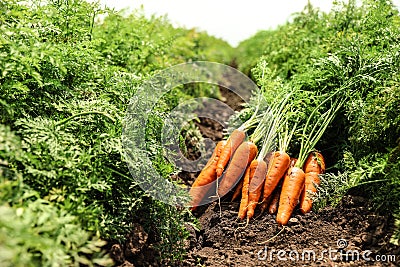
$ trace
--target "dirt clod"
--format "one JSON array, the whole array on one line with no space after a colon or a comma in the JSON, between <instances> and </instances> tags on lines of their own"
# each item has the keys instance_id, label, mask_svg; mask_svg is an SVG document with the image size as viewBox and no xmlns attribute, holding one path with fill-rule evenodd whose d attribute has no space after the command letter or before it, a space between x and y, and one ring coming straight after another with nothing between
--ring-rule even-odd
<instances>
[{"instance_id":1,"label":"dirt clod","mask_svg":"<svg viewBox=\"0 0 400 267\"><path fill-rule=\"evenodd\" d=\"M145 245L148 238L148 234L146 233L141 225L137 224L134 227L133 231L128 235L127 240L125 244L125 254L129 257L131 257L137 255Z\"/></svg>"}]
</instances>

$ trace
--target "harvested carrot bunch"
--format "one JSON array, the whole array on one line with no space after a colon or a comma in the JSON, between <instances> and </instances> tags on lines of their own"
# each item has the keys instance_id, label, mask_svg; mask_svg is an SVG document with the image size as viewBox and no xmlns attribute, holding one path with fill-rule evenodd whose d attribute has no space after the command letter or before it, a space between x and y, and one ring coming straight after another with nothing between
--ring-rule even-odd
<instances>
[{"instance_id":1,"label":"harvested carrot bunch","mask_svg":"<svg viewBox=\"0 0 400 267\"><path fill-rule=\"evenodd\" d=\"M219 199L235 188L231 201L240 198L240 205L237 217L241 220L246 219L247 225L253 217L258 206L262 214L266 209L271 214L276 214L276 220L279 225L286 225L297 205L303 214L310 212L320 181L319 175L325 173L325 161L323 156L315 147L342 104L340 100L332 101L335 94L330 95L316 107L312 111L303 127L299 130L296 124L289 126L289 120L294 121L293 116L296 105L291 103L290 98L294 95L294 91L277 97L278 101L269 107L261 114L257 114L258 106L249 120L233 131L226 140L219 142L211 158L194 183L189 193L192 198L190 205L194 209L202 202L212 183L216 185L215 192L211 192L211 199ZM296 159L287 154L288 148L295 133L300 137L300 149ZM321 107L330 100L331 106L326 112L321 112ZM246 132L257 124L246 142ZM259 150L257 145L261 146Z\"/></svg>"},{"instance_id":2,"label":"harvested carrot bunch","mask_svg":"<svg viewBox=\"0 0 400 267\"><path fill-rule=\"evenodd\" d=\"M256 109L251 118L242 124L239 128L235 129L227 139L222 141L218 142L211 157L194 182L189 192L191 199L188 205L193 212L196 208L201 204L214 183L217 183L218 191L215 195L223 196L234 186L241 175L240 173L241 169L246 168L247 164L256 156L258 150L256 145L252 142L245 142L246 135L246 131L253 127L258 121L257 113L258 109ZM221 176L227 166L228 166L224 176L224 181L221 185Z\"/></svg>"}]
</instances>

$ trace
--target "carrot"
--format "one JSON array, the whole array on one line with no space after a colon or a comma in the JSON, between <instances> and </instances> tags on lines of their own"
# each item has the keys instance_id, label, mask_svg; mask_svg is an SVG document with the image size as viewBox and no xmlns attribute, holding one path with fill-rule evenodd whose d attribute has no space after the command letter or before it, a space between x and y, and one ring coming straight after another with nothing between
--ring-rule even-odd
<instances>
[{"instance_id":1,"label":"carrot","mask_svg":"<svg viewBox=\"0 0 400 267\"><path fill-rule=\"evenodd\" d=\"M249 197L248 195L249 202L247 210L247 220L250 220L254 215L255 208L259 201L261 195L261 191L264 185L265 178L267 170L267 165L265 161L261 159L256 159L258 160L253 160L251 166L256 169L255 170L253 175L250 181L249 188Z\"/></svg>"},{"instance_id":2,"label":"carrot","mask_svg":"<svg viewBox=\"0 0 400 267\"><path fill-rule=\"evenodd\" d=\"M269 214L275 214L277 212L279 205L280 190L274 191L270 205L269 203L269 208L268 210Z\"/></svg>"},{"instance_id":3,"label":"carrot","mask_svg":"<svg viewBox=\"0 0 400 267\"><path fill-rule=\"evenodd\" d=\"M232 202L237 199L240 195L242 191L243 183L244 179L241 179L237 186L236 187L236 188L232 196L231 202Z\"/></svg>"},{"instance_id":4,"label":"carrot","mask_svg":"<svg viewBox=\"0 0 400 267\"><path fill-rule=\"evenodd\" d=\"M191 196L191 201L189 205L192 207L191 210L195 210L196 208L201 202L208 190L211 186L212 182L216 180L217 176L216 175L216 168L218 159L223 148L226 144L226 140L218 142L211 157L197 178L194 182L188 194Z\"/></svg>"},{"instance_id":5,"label":"carrot","mask_svg":"<svg viewBox=\"0 0 400 267\"><path fill-rule=\"evenodd\" d=\"M325 160L323 156L320 152L316 151L314 151L310 153L307 158L303 168L305 173L314 172L320 173L320 174L324 173L326 168L325 165Z\"/></svg>"},{"instance_id":6,"label":"carrot","mask_svg":"<svg viewBox=\"0 0 400 267\"><path fill-rule=\"evenodd\" d=\"M217 191L218 193L218 197L221 197L227 194L235 185L241 177L245 171L250 162L254 159L258 151L257 146L251 141L246 141L241 144L233 155L232 159L227 168L224 175L223 175Z\"/></svg>"},{"instance_id":7,"label":"carrot","mask_svg":"<svg viewBox=\"0 0 400 267\"><path fill-rule=\"evenodd\" d=\"M296 167L289 168L288 172L283 181L283 183L280 197L278 211L276 221L277 219L278 224L283 225L287 224L294 209L298 202L301 193L304 186L305 176L304 172L301 168L294 166Z\"/></svg>"},{"instance_id":8,"label":"carrot","mask_svg":"<svg viewBox=\"0 0 400 267\"><path fill-rule=\"evenodd\" d=\"M269 150L272 146L273 141L275 132L273 127L269 127L271 123L266 120L270 117L266 114L263 119L259 125L252 134L251 139L254 143L258 142L262 138L264 138L263 144L260 152L257 159L252 160L249 166L249 171L246 175L244 181L242 192L242 197L240 205L238 217L242 220L247 215L247 225L249 221L254 215L254 211L261 195L267 170L267 164L265 160L270 159L267 155Z\"/></svg>"},{"instance_id":9,"label":"carrot","mask_svg":"<svg viewBox=\"0 0 400 267\"><path fill-rule=\"evenodd\" d=\"M290 157L286 152L282 151L277 151L273 153L273 154L268 167L268 170L265 181L263 195L263 201L264 201L271 195L273 191L276 187L279 182L284 176L289 166L290 162Z\"/></svg>"},{"instance_id":10,"label":"carrot","mask_svg":"<svg viewBox=\"0 0 400 267\"><path fill-rule=\"evenodd\" d=\"M243 180L242 193L238 215L238 216L242 221L246 215L248 203L248 192L250 179L250 175L251 165L247 167L245 175Z\"/></svg>"},{"instance_id":11,"label":"carrot","mask_svg":"<svg viewBox=\"0 0 400 267\"><path fill-rule=\"evenodd\" d=\"M217 175L219 178L222 174L231 157L235 152L238 147L242 144L245 138L245 133L243 130L239 129L235 129L231 134L227 141L227 143L222 151L220 156L218 160L216 171Z\"/></svg>"},{"instance_id":12,"label":"carrot","mask_svg":"<svg viewBox=\"0 0 400 267\"><path fill-rule=\"evenodd\" d=\"M305 124L301 135L299 155L294 167L289 168L288 172L284 179L280 198L277 216L277 222L281 225L285 225L287 224L294 209L297 204L304 187L305 181L305 173L302 169L307 158L309 151L312 151L317 143L320 139L330 123L333 119L341 106L344 102L344 99L337 98L326 112L321 113L319 109L328 101L330 101L335 94L335 93L325 98L313 111L312 111ZM318 116L315 121L310 120L316 116Z\"/></svg>"},{"instance_id":13,"label":"carrot","mask_svg":"<svg viewBox=\"0 0 400 267\"><path fill-rule=\"evenodd\" d=\"M298 159L296 158L292 158L291 157L290 162L289 168L292 167L294 167Z\"/></svg>"},{"instance_id":14,"label":"carrot","mask_svg":"<svg viewBox=\"0 0 400 267\"><path fill-rule=\"evenodd\" d=\"M248 167L246 171L246 173L243 184L242 196L240 204L238 216L240 219L244 219L248 211L250 197L249 194L249 189L251 185L253 182L253 178L255 175L259 162L258 160L253 160Z\"/></svg>"},{"instance_id":15,"label":"carrot","mask_svg":"<svg viewBox=\"0 0 400 267\"><path fill-rule=\"evenodd\" d=\"M260 204L260 210L262 214L268 207L270 203L271 199L271 197L270 197L266 199L263 198ZM266 153L266 157L265 155L264 160L267 164L267 166L270 166L270 164L272 161L272 157L274 153L273 151ZM263 195L264 195L263 191L262 194ZM268 173L268 170L267 171ZM265 187L265 184L264 185Z\"/></svg>"},{"instance_id":16,"label":"carrot","mask_svg":"<svg viewBox=\"0 0 400 267\"><path fill-rule=\"evenodd\" d=\"M270 162L272 161L272 157L274 153L273 151L266 153L266 157L265 155L264 160L267 164L269 167Z\"/></svg>"},{"instance_id":17,"label":"carrot","mask_svg":"<svg viewBox=\"0 0 400 267\"><path fill-rule=\"evenodd\" d=\"M320 180L318 175L323 173L325 170L325 162L323 157L321 153L316 151L310 153L304 165L305 175L305 184L304 188L300 197L300 210L303 214L307 213L311 211L313 202L312 197L316 194L317 190L315 186L320 184Z\"/></svg>"},{"instance_id":18,"label":"carrot","mask_svg":"<svg viewBox=\"0 0 400 267\"><path fill-rule=\"evenodd\" d=\"M290 131L288 119L284 117L282 113L280 113L276 116L275 121L276 127L280 126L278 136L279 147L278 151L273 152L270 158L268 169L264 186L263 195L263 202L270 197L279 182L285 175L289 167L290 163L290 157L286 151L288 147L290 141L296 128L297 124L294 125ZM285 99L283 103L285 105Z\"/></svg>"},{"instance_id":19,"label":"carrot","mask_svg":"<svg viewBox=\"0 0 400 267\"><path fill-rule=\"evenodd\" d=\"M280 179L280 180L273 192L268 199L270 199L270 201L266 201L261 207L261 211L263 212L267 207L269 207L268 212L271 214L275 214L277 211L279 205L279 201L282 185L283 179ZM291 158L290 161L289 168L294 167L297 160L296 158ZM286 170L285 177L287 173L287 171Z\"/></svg>"},{"instance_id":20,"label":"carrot","mask_svg":"<svg viewBox=\"0 0 400 267\"><path fill-rule=\"evenodd\" d=\"M231 160L235 152L244 141L246 137L246 131L253 127L260 122L260 116L263 114L258 114L259 109L260 105L263 101L263 97L262 94L257 94L257 104L253 113L251 117L247 120L239 127L232 132L227 141L227 145L224 148L218 161L217 166L217 178L221 177L230 160ZM250 139L255 143L257 142L253 139ZM243 110L249 110L249 107Z\"/></svg>"},{"instance_id":21,"label":"carrot","mask_svg":"<svg viewBox=\"0 0 400 267\"><path fill-rule=\"evenodd\" d=\"M271 197L272 195L270 197L265 200L263 199L261 203L260 204L260 212L263 213L269 206L272 199Z\"/></svg>"},{"instance_id":22,"label":"carrot","mask_svg":"<svg viewBox=\"0 0 400 267\"><path fill-rule=\"evenodd\" d=\"M281 191L282 183L282 179L281 181L275 189L273 193L272 192L271 203L270 201L268 212L271 214L275 214L277 212L279 203L279 199Z\"/></svg>"}]
</instances>

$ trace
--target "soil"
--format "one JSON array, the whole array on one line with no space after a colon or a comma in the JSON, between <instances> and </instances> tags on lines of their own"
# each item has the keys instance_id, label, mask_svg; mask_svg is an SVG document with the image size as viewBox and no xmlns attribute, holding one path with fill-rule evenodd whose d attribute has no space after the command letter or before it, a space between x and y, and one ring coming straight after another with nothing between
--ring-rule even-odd
<instances>
[{"instance_id":1,"label":"soil","mask_svg":"<svg viewBox=\"0 0 400 267\"><path fill-rule=\"evenodd\" d=\"M288 225L283 228L278 226L275 220L275 215L267 214L256 214L246 227L243 222L236 221L239 202L232 203L222 200L221 205L214 203L199 210L196 214L200 221L202 229L191 237L191 244L188 257L184 262L184 266L228 266L398 266L400 259L400 248L388 243L393 230L393 221L390 216L378 215L368 209L368 200L361 196L347 195L336 208L327 207L317 213L302 214L296 210ZM373 261L378 257L385 258L386 262Z\"/></svg>"},{"instance_id":2,"label":"soil","mask_svg":"<svg viewBox=\"0 0 400 267\"><path fill-rule=\"evenodd\" d=\"M279 227L275 220L275 216L267 213L261 214L257 211L254 217L247 225L237 220L237 213L240 201L230 202L231 193L221 199L220 203L214 202L208 205L199 207L194 213L201 225L201 230L196 230L188 225L188 229L191 234L187 246L187 257L178 266L400 266L400 247L393 245L389 241L394 229L394 218L389 214L378 214L371 209L372 205L368 202L368 197L359 192L349 192L336 207L326 207L316 213L312 212L303 215L296 209L287 227ZM128 237L127 245L114 245L111 249L111 256L122 266L164 266L155 261L155 252L147 247L143 249L147 236L141 226L137 226ZM209 119L201 119L198 126L204 136L216 141L221 140L223 127L220 123ZM238 100L231 96L226 89L221 88L221 92L227 104L235 110L239 109ZM181 173L180 178L186 180L186 184L191 184L195 178L197 174ZM224 114L223 110L217 112Z\"/></svg>"}]
</instances>

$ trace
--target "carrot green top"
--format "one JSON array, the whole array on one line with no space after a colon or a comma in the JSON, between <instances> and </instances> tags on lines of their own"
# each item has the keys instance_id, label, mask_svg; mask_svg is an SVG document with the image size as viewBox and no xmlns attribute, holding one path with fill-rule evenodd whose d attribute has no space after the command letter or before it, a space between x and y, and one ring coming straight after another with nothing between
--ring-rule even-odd
<instances>
[{"instance_id":1,"label":"carrot green top","mask_svg":"<svg viewBox=\"0 0 400 267\"><path fill-rule=\"evenodd\" d=\"M336 93L330 95L316 107L312 111L303 129L302 134L300 146L300 150L297 162L296 162L295 166L300 168L303 166L308 155L315 147L315 146L322 136L326 129L330 123L334 118L336 114L344 102L344 99L339 98L333 101L332 100ZM311 125L311 119L317 115L317 111L322 108L320 107L328 101L332 101L331 106L327 111L317 118L317 122Z\"/></svg>"}]
</instances>

